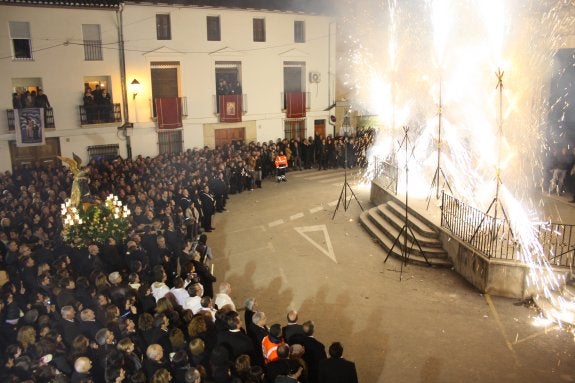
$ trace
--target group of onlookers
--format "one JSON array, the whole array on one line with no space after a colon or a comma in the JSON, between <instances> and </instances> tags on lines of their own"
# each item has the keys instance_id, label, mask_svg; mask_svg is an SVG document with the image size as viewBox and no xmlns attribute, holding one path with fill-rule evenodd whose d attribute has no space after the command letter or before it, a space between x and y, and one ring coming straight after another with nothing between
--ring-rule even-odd
<instances>
[{"instance_id":1,"label":"group of onlookers","mask_svg":"<svg viewBox=\"0 0 575 383\"><path fill-rule=\"evenodd\" d=\"M131 229L126 243L118 243L112 238L78 249L67 246L62 240L61 204L67 199L74 176L60 163L21 166L0 176L0 346L3 350L0 374L4 382L235 382L357 382L354 365L340 357L344 349L337 341L329 347L329 359L323 344L314 338L313 321L298 324L297 312L289 312L285 326L267 323L265 314L253 298L246 301L243 315L238 314L230 284L224 281L214 292L215 276L210 272L214 258L206 233L215 229L210 218L216 213L225 211L228 195L260 187L264 178L273 174L272 154L298 144L284 140L269 143L196 149L178 155L161 155L154 158L115 159L89 163L85 170L90 178L91 201L103 200L112 192L131 210Z\"/></svg>"}]
</instances>

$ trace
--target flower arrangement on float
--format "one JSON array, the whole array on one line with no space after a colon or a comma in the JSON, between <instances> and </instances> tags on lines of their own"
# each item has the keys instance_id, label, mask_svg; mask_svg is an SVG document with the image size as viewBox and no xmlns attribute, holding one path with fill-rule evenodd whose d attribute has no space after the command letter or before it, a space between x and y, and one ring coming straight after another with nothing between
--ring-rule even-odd
<instances>
[{"instance_id":1,"label":"flower arrangement on float","mask_svg":"<svg viewBox=\"0 0 575 383\"><path fill-rule=\"evenodd\" d=\"M92 243L105 244L110 237L115 239L119 243L126 240L130 225L129 217L131 213L127 206L123 205L116 195L110 194L103 202L99 201L95 203L85 203L75 206L69 198L61 206L61 213L63 220L63 224L62 237L64 242L73 247L78 248L83 248Z\"/></svg>"}]
</instances>

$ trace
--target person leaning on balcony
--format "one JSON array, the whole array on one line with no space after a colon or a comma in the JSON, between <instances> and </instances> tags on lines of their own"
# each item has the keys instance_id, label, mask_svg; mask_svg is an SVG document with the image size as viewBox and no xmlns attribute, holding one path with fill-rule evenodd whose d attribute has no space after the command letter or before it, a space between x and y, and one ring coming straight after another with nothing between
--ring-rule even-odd
<instances>
[{"instance_id":1,"label":"person leaning on balcony","mask_svg":"<svg viewBox=\"0 0 575 383\"><path fill-rule=\"evenodd\" d=\"M35 107L42 108L51 108L50 102L49 101L47 95L44 93L43 88L39 87L38 90L37 96L34 100Z\"/></svg>"},{"instance_id":2,"label":"person leaning on balcony","mask_svg":"<svg viewBox=\"0 0 575 383\"><path fill-rule=\"evenodd\" d=\"M99 107L101 119L105 122L113 122L114 120L112 103L111 96L105 88L102 90Z\"/></svg>"},{"instance_id":3,"label":"person leaning on balcony","mask_svg":"<svg viewBox=\"0 0 575 383\"><path fill-rule=\"evenodd\" d=\"M95 111L96 105L94 97L90 88L86 88L86 90L83 99L84 109L86 114L87 122L87 123L92 124L95 119L96 115Z\"/></svg>"}]
</instances>

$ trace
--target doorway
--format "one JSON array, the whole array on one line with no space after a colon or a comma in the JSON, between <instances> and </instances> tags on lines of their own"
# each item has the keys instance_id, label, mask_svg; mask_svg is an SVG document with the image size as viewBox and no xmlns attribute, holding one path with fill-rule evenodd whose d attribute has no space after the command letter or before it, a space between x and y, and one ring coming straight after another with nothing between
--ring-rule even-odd
<instances>
[{"instance_id":1,"label":"doorway","mask_svg":"<svg viewBox=\"0 0 575 383\"><path fill-rule=\"evenodd\" d=\"M37 163L40 164L50 164L55 162L57 157L60 153L60 145L59 138L46 138L45 145L31 146L19 147L16 145L16 141L10 141L10 151L12 167L24 165L29 165Z\"/></svg>"},{"instance_id":2,"label":"doorway","mask_svg":"<svg viewBox=\"0 0 575 383\"><path fill-rule=\"evenodd\" d=\"M326 121L325 119L322 119L318 120L314 120L314 136L320 135L319 136L325 139L326 135Z\"/></svg>"},{"instance_id":3,"label":"doorway","mask_svg":"<svg viewBox=\"0 0 575 383\"><path fill-rule=\"evenodd\" d=\"M232 128L216 129L214 130L215 142L215 147L221 147L225 145L229 145L234 144L238 142L245 142L245 127L239 128Z\"/></svg>"}]
</instances>

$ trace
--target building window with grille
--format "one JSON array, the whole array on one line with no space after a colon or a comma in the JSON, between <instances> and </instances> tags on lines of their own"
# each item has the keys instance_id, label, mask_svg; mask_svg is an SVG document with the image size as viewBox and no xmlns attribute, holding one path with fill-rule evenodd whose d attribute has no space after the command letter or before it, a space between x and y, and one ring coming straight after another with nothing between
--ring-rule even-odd
<instances>
[{"instance_id":1,"label":"building window with grille","mask_svg":"<svg viewBox=\"0 0 575 383\"><path fill-rule=\"evenodd\" d=\"M158 131L158 135L159 153L163 155L164 154L181 154L183 151L183 147L182 130L162 130Z\"/></svg>"},{"instance_id":2,"label":"building window with grille","mask_svg":"<svg viewBox=\"0 0 575 383\"><path fill-rule=\"evenodd\" d=\"M170 14L157 14L156 17L157 36L157 40L171 40L171 29Z\"/></svg>"},{"instance_id":3,"label":"building window with grille","mask_svg":"<svg viewBox=\"0 0 575 383\"><path fill-rule=\"evenodd\" d=\"M83 24L82 26L85 60L88 61L98 61L103 60L102 49L100 26L99 24Z\"/></svg>"},{"instance_id":4,"label":"building window with grille","mask_svg":"<svg viewBox=\"0 0 575 383\"><path fill-rule=\"evenodd\" d=\"M220 17L218 16L207 16L207 40L210 41L219 41L221 40Z\"/></svg>"},{"instance_id":5,"label":"building window with grille","mask_svg":"<svg viewBox=\"0 0 575 383\"><path fill-rule=\"evenodd\" d=\"M31 41L30 26L28 22L9 22L10 36L12 43L13 54L13 58L17 60L29 60L33 59L32 54Z\"/></svg>"},{"instance_id":6,"label":"building window with grille","mask_svg":"<svg viewBox=\"0 0 575 383\"><path fill-rule=\"evenodd\" d=\"M297 43L305 43L305 22L303 21L294 21L294 42Z\"/></svg>"},{"instance_id":7,"label":"building window with grille","mask_svg":"<svg viewBox=\"0 0 575 383\"><path fill-rule=\"evenodd\" d=\"M264 42L266 41L265 20L266 19L260 18L254 18L253 21L253 41L256 42Z\"/></svg>"}]
</instances>

